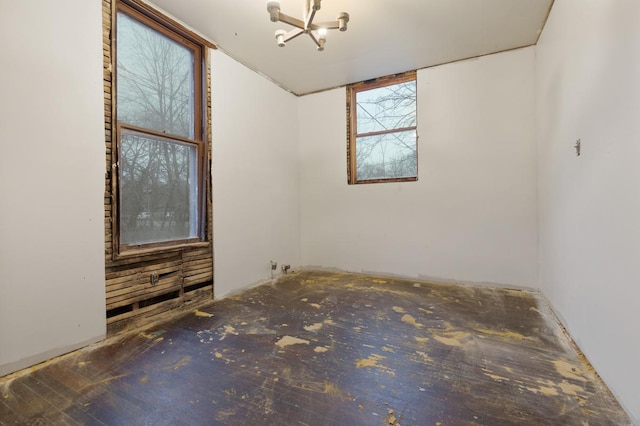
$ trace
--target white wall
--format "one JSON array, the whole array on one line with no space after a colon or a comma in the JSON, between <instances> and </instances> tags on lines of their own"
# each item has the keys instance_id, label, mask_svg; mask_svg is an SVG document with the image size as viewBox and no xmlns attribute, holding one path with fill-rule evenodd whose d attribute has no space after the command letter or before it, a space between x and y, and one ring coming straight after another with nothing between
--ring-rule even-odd
<instances>
[{"instance_id":1,"label":"white wall","mask_svg":"<svg viewBox=\"0 0 640 426\"><path fill-rule=\"evenodd\" d=\"M346 144L345 89L339 89L300 98L301 200L301 261L303 265L325 266L357 271L364 270L454 280L537 286L536 154L534 131L534 48L529 48L418 71L419 182L358 185L347 186L346 169Z\"/></svg>"},{"instance_id":2,"label":"white wall","mask_svg":"<svg viewBox=\"0 0 640 426\"><path fill-rule=\"evenodd\" d=\"M32 0L27 2L2 1L0 17L0 208L0 376L102 338L105 332L104 222L103 200L105 164L103 106L101 4L99 0Z\"/></svg>"},{"instance_id":3,"label":"white wall","mask_svg":"<svg viewBox=\"0 0 640 426\"><path fill-rule=\"evenodd\" d=\"M541 287L565 320L571 333L597 370L640 425L640 315L640 290L638 268L640 264L640 103L640 2L633 0L601 1L564 0L556 1L537 48L537 103L539 156L540 276ZM572 146L581 138L582 152L578 158Z\"/></svg>"},{"instance_id":4,"label":"white wall","mask_svg":"<svg viewBox=\"0 0 640 426\"><path fill-rule=\"evenodd\" d=\"M278 273L281 264L285 263L297 268L299 264L299 173L297 150L297 98L219 51L211 53L213 126L213 167L214 256L215 294L219 297L247 286L270 278L270 260L278 261Z\"/></svg>"}]
</instances>

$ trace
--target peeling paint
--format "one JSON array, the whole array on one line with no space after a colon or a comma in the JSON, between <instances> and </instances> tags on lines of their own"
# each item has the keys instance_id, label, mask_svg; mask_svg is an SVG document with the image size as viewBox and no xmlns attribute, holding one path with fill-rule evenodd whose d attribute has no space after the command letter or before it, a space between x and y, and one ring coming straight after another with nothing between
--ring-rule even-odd
<instances>
[{"instance_id":1,"label":"peeling paint","mask_svg":"<svg viewBox=\"0 0 640 426\"><path fill-rule=\"evenodd\" d=\"M404 313L406 312L404 308L397 306L393 306L393 308L392 308L394 312L399 313Z\"/></svg>"},{"instance_id":2,"label":"peeling paint","mask_svg":"<svg viewBox=\"0 0 640 426\"><path fill-rule=\"evenodd\" d=\"M509 381L510 379L506 377L495 374L489 370L487 369L482 369L484 375L496 381Z\"/></svg>"},{"instance_id":3,"label":"peeling paint","mask_svg":"<svg viewBox=\"0 0 640 426\"><path fill-rule=\"evenodd\" d=\"M583 374L578 367L563 360L557 360L553 362L553 363L557 371L562 377L579 381L584 382L588 380L580 375Z\"/></svg>"},{"instance_id":4,"label":"peeling paint","mask_svg":"<svg viewBox=\"0 0 640 426\"><path fill-rule=\"evenodd\" d=\"M420 351L416 351L416 355L417 353L425 362L430 363L434 361L427 353Z\"/></svg>"},{"instance_id":5,"label":"peeling paint","mask_svg":"<svg viewBox=\"0 0 640 426\"><path fill-rule=\"evenodd\" d=\"M141 331L140 336L150 340L158 337L165 333L165 331L163 330L157 330L159 331L149 332L151 333L142 332Z\"/></svg>"},{"instance_id":6,"label":"peeling paint","mask_svg":"<svg viewBox=\"0 0 640 426\"><path fill-rule=\"evenodd\" d=\"M193 312L196 317L210 318L214 316L214 314L198 310L199 309L197 309L193 311Z\"/></svg>"},{"instance_id":7,"label":"peeling paint","mask_svg":"<svg viewBox=\"0 0 640 426\"><path fill-rule=\"evenodd\" d=\"M409 314L405 314L401 319L401 321L414 326L417 328L422 328L424 325L417 322L415 318L411 315Z\"/></svg>"},{"instance_id":8,"label":"peeling paint","mask_svg":"<svg viewBox=\"0 0 640 426\"><path fill-rule=\"evenodd\" d=\"M324 392L322 393L329 395L336 396L344 399L344 392L336 385L332 383L326 382L325 381L324 388Z\"/></svg>"},{"instance_id":9,"label":"peeling paint","mask_svg":"<svg viewBox=\"0 0 640 426\"><path fill-rule=\"evenodd\" d=\"M557 396L558 394L557 390L554 388L541 386L540 389L541 394L545 395L546 396Z\"/></svg>"},{"instance_id":10,"label":"peeling paint","mask_svg":"<svg viewBox=\"0 0 640 426\"><path fill-rule=\"evenodd\" d=\"M275 345L283 348L287 346L298 344L303 344L308 345L310 342L307 340L302 339L287 335L287 336L282 337L282 338L274 344L277 344Z\"/></svg>"},{"instance_id":11,"label":"peeling paint","mask_svg":"<svg viewBox=\"0 0 640 426\"><path fill-rule=\"evenodd\" d=\"M234 327L229 325L223 325L224 331L222 335L219 340L224 340L227 336L228 334L237 335L238 335L238 333Z\"/></svg>"},{"instance_id":12,"label":"peeling paint","mask_svg":"<svg viewBox=\"0 0 640 426\"><path fill-rule=\"evenodd\" d=\"M307 331L317 331L321 329L323 325L322 321L321 323L317 323L310 325L302 327Z\"/></svg>"},{"instance_id":13,"label":"peeling paint","mask_svg":"<svg viewBox=\"0 0 640 426\"><path fill-rule=\"evenodd\" d=\"M434 335L433 338L441 343L449 346L460 347L462 346L461 340L468 338L470 334L466 332L456 331L458 332L447 332L442 335Z\"/></svg>"},{"instance_id":14,"label":"peeling paint","mask_svg":"<svg viewBox=\"0 0 640 426\"><path fill-rule=\"evenodd\" d=\"M390 368L380 364L378 362L387 358L377 354L371 354L368 358L364 359L360 359L356 361L356 368L376 368L390 375L395 376L395 371Z\"/></svg>"},{"instance_id":15,"label":"peeling paint","mask_svg":"<svg viewBox=\"0 0 640 426\"><path fill-rule=\"evenodd\" d=\"M95 384L97 385L106 384L112 381L120 379L128 376L128 374L122 374L120 375L114 376L106 378L96 382Z\"/></svg>"},{"instance_id":16,"label":"peeling paint","mask_svg":"<svg viewBox=\"0 0 640 426\"><path fill-rule=\"evenodd\" d=\"M216 420L224 422L226 420L230 417L236 414L236 410L234 408L230 408L228 409L224 409L217 412L216 416Z\"/></svg>"},{"instance_id":17,"label":"peeling paint","mask_svg":"<svg viewBox=\"0 0 640 426\"><path fill-rule=\"evenodd\" d=\"M184 357L177 362L177 363L172 366L166 368L166 370L177 370L187 365L191 361L192 357L190 356L184 356Z\"/></svg>"},{"instance_id":18,"label":"peeling paint","mask_svg":"<svg viewBox=\"0 0 640 426\"><path fill-rule=\"evenodd\" d=\"M520 333L510 331L506 331L492 330L482 328L478 328L477 331L483 334L503 338L509 340L509 339L518 340L523 340L528 338Z\"/></svg>"},{"instance_id":19,"label":"peeling paint","mask_svg":"<svg viewBox=\"0 0 640 426\"><path fill-rule=\"evenodd\" d=\"M584 392L584 388L580 386L563 381L563 382L558 384L558 386L562 391L564 394L568 395L575 396L580 392Z\"/></svg>"}]
</instances>

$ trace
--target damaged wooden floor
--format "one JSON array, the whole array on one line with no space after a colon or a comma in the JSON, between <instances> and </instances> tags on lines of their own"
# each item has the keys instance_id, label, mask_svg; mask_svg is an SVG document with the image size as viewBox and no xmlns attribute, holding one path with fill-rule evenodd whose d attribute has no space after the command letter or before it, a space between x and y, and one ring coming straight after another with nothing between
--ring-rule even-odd
<instances>
[{"instance_id":1,"label":"damaged wooden floor","mask_svg":"<svg viewBox=\"0 0 640 426\"><path fill-rule=\"evenodd\" d=\"M435 285L412 280L309 271L283 277L277 284L258 287L141 332L133 333L74 353L27 372L0 380L0 424L172 425L572 425L623 425L631 422L609 391L575 348L542 300L529 292L469 286Z\"/></svg>"}]
</instances>

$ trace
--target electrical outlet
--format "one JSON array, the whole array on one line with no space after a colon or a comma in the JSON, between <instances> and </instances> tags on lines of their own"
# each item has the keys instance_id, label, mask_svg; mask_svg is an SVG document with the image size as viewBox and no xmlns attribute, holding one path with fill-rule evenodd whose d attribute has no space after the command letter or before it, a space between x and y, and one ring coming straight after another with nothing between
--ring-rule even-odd
<instances>
[{"instance_id":1,"label":"electrical outlet","mask_svg":"<svg viewBox=\"0 0 640 426\"><path fill-rule=\"evenodd\" d=\"M157 273L153 273L151 274L150 275L150 281L151 285L155 286L158 285L159 281L159 274Z\"/></svg>"},{"instance_id":2,"label":"electrical outlet","mask_svg":"<svg viewBox=\"0 0 640 426\"><path fill-rule=\"evenodd\" d=\"M270 260L271 264L271 270L274 271L277 269L277 262L271 261Z\"/></svg>"}]
</instances>

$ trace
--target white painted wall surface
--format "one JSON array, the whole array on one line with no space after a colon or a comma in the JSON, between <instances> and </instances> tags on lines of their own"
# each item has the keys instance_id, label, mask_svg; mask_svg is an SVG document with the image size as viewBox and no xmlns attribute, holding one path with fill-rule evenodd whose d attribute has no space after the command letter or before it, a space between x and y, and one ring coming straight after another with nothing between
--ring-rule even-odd
<instances>
[{"instance_id":1,"label":"white painted wall surface","mask_svg":"<svg viewBox=\"0 0 640 426\"><path fill-rule=\"evenodd\" d=\"M345 88L338 89L300 98L301 196L301 263L306 266L336 267L354 271L371 271L454 280L537 286L537 230L536 155L534 129L534 48L519 50L418 71L419 182L348 185L346 175L346 145Z\"/></svg>"},{"instance_id":2,"label":"white painted wall surface","mask_svg":"<svg viewBox=\"0 0 640 426\"><path fill-rule=\"evenodd\" d=\"M105 333L104 220L103 200L105 171L102 66L101 4L99 0L35 0L24 2L2 0L0 17L0 213L0 375L19 369L102 338Z\"/></svg>"},{"instance_id":3,"label":"white painted wall surface","mask_svg":"<svg viewBox=\"0 0 640 426\"><path fill-rule=\"evenodd\" d=\"M565 320L572 335L600 374L640 425L640 302L640 281L638 271L640 264L640 62L640 2L634 0L602 1L562 0L555 3L537 48L537 120L539 148L540 234L540 282L542 289ZM582 153L578 158L573 147L577 139L581 139Z\"/></svg>"},{"instance_id":4,"label":"white painted wall surface","mask_svg":"<svg viewBox=\"0 0 640 426\"><path fill-rule=\"evenodd\" d=\"M271 278L270 259L278 262L278 273L283 262L297 268L299 264L299 190L297 98L219 51L211 53L212 80L213 154L214 270L216 298L225 295L247 286Z\"/></svg>"}]
</instances>

